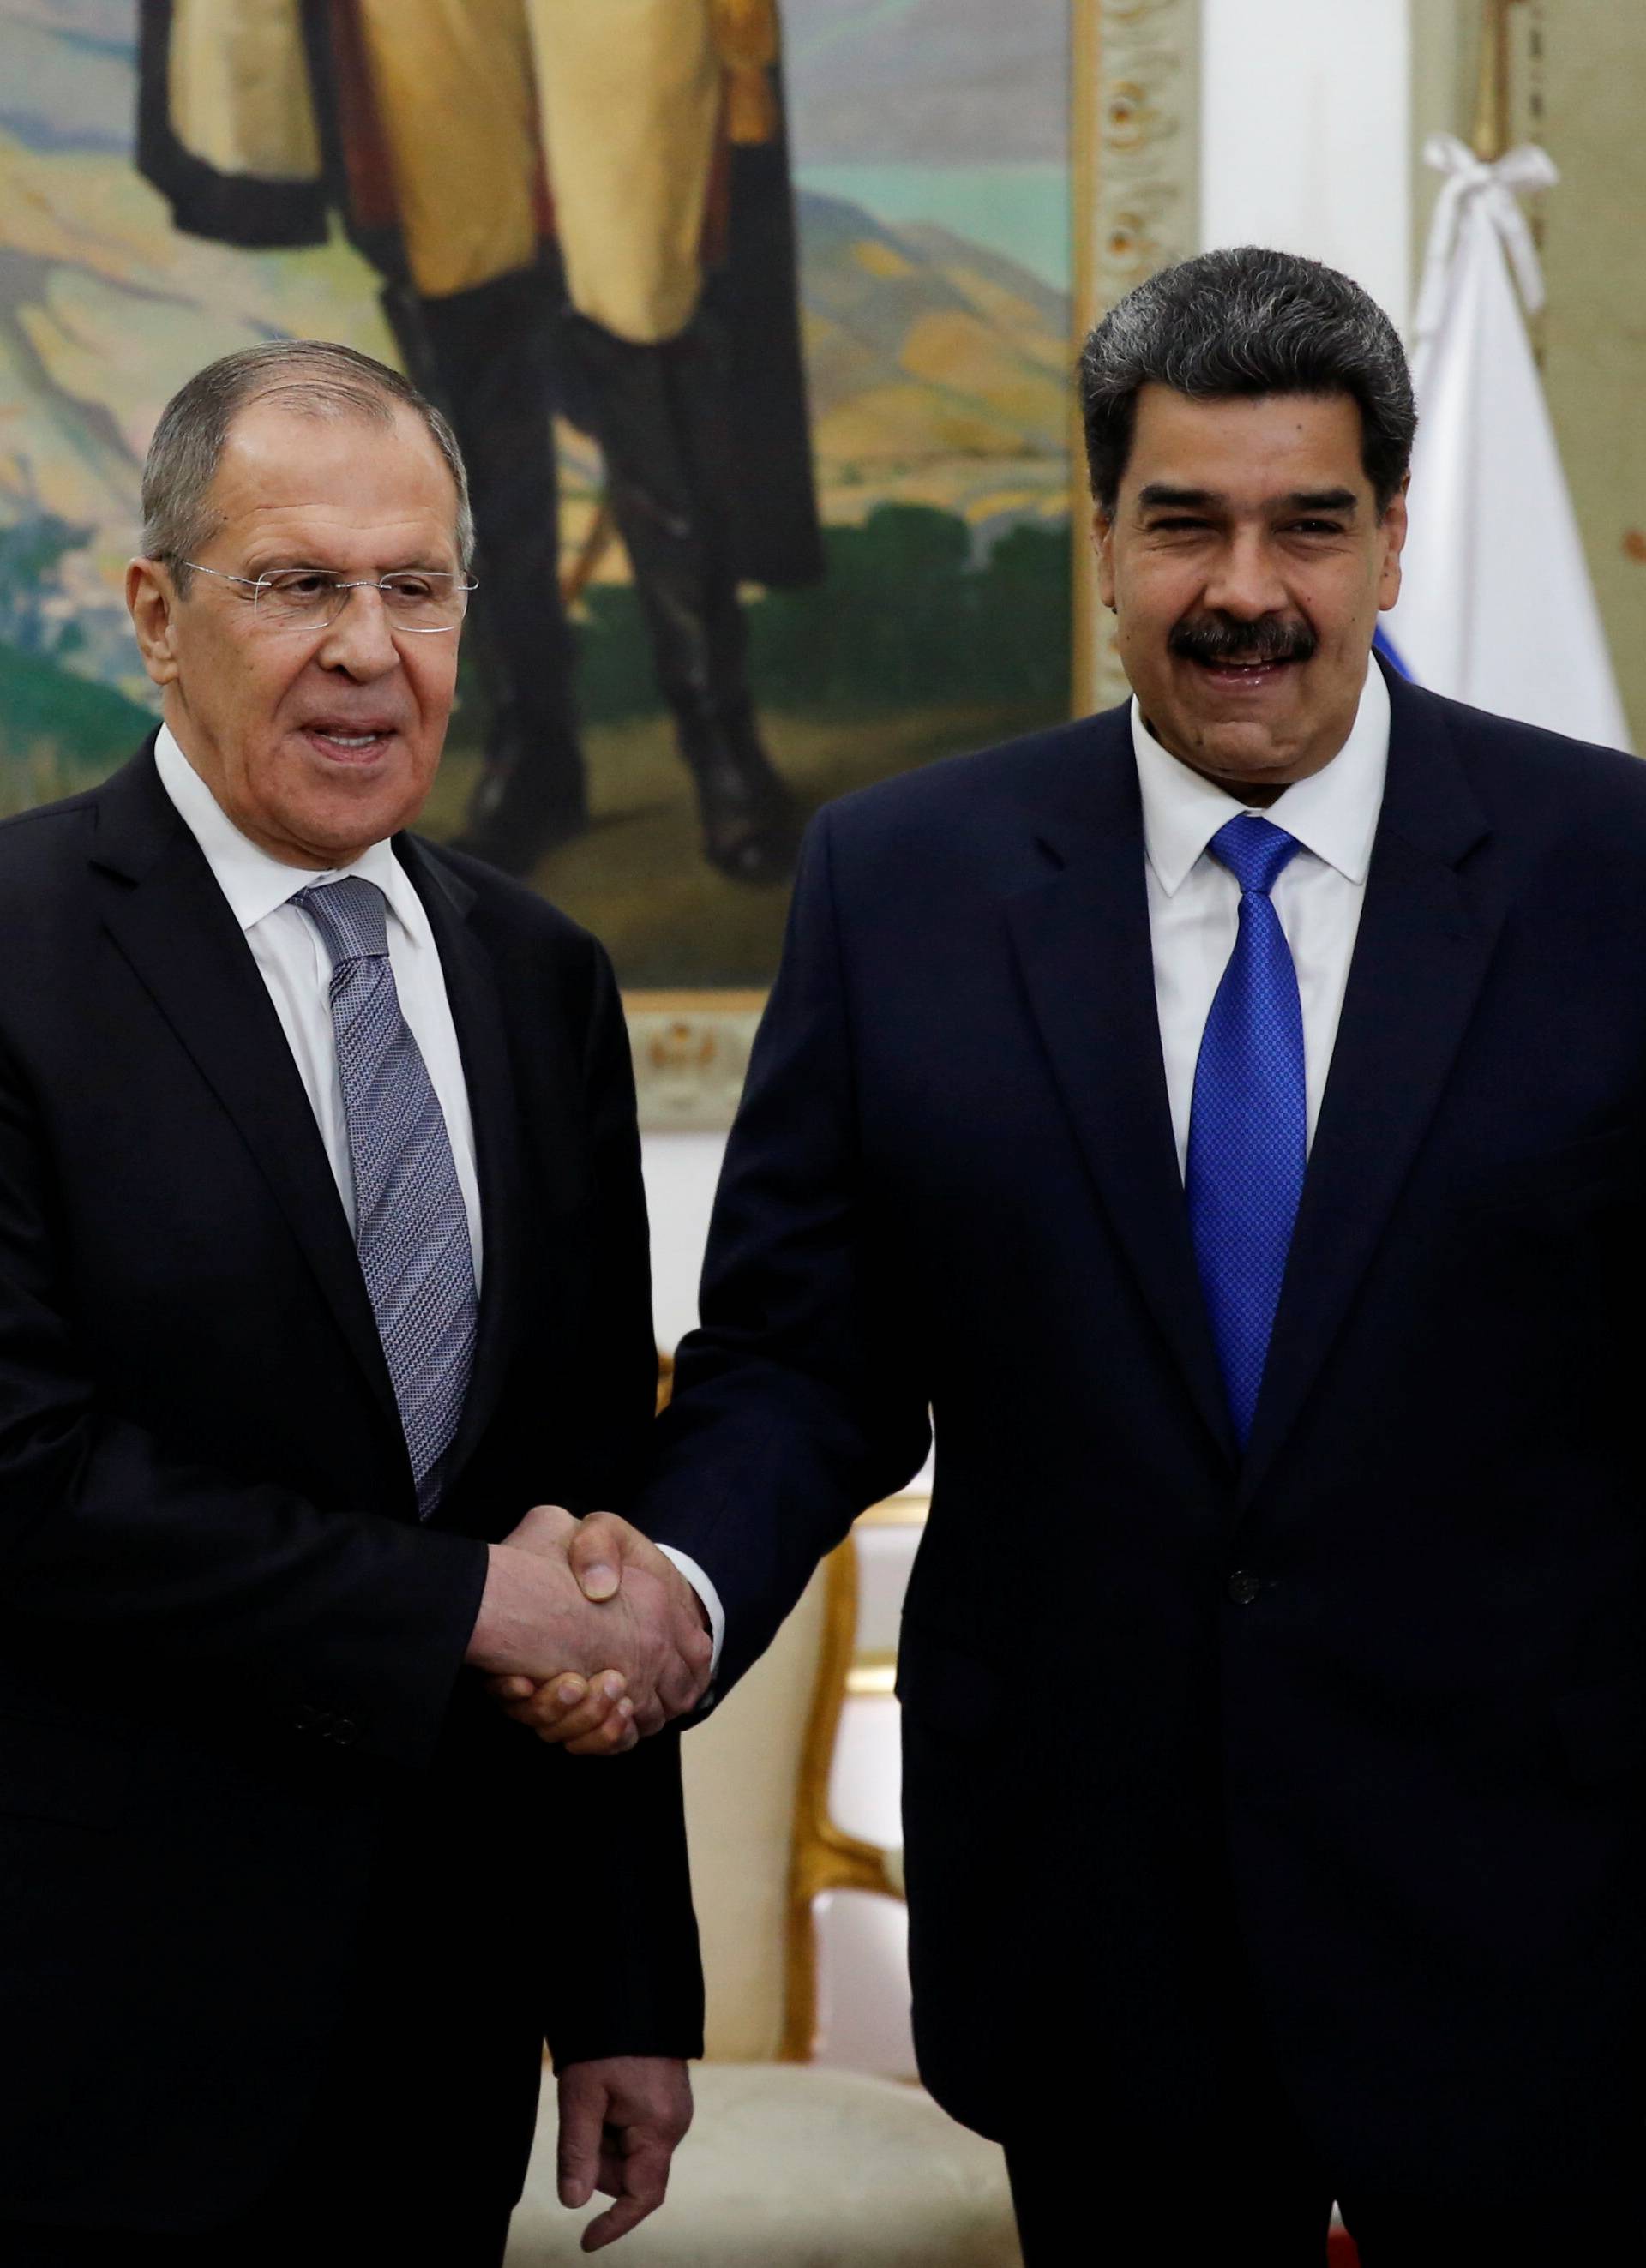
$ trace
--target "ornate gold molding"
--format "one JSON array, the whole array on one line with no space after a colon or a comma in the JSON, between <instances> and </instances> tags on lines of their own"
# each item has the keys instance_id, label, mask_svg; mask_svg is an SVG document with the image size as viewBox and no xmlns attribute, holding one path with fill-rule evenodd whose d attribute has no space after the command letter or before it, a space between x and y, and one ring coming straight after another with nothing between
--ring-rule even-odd
<instances>
[{"instance_id":1,"label":"ornate gold molding","mask_svg":"<svg viewBox=\"0 0 1646 2268\"><path fill-rule=\"evenodd\" d=\"M1074 243L1074 314L1075 350L1106 309L1157 269L1199 249L1199 0L1074 0L1074 108L1073 145ZM1108 619L1096 598L1091 548L1081 510L1074 512L1074 713L1084 714L1124 698L1126 691ZM1077 418L1074 441L1076 495L1082 450Z\"/></svg>"},{"instance_id":2,"label":"ornate gold molding","mask_svg":"<svg viewBox=\"0 0 1646 2268\"><path fill-rule=\"evenodd\" d=\"M731 1124L747 1071L749 1051L765 997L760 991L630 992L624 998L641 1129L646 1131L722 1131Z\"/></svg>"}]
</instances>

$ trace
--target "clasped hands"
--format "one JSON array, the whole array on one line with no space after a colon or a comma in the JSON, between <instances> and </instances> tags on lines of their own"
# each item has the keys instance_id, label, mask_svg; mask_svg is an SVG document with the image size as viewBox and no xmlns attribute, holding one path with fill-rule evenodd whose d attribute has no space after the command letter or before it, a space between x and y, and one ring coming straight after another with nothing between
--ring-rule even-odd
<instances>
[{"instance_id":1,"label":"clasped hands","mask_svg":"<svg viewBox=\"0 0 1646 2268\"><path fill-rule=\"evenodd\" d=\"M487 1675L487 1689L506 1713L545 1741L576 1755L616 1755L698 1705L709 1683L713 1646L698 1597L674 1564L637 1529L614 1513L596 1513L581 1521L559 1506L536 1506L501 1543L491 1547L488 1580L467 1659Z\"/></svg>"}]
</instances>

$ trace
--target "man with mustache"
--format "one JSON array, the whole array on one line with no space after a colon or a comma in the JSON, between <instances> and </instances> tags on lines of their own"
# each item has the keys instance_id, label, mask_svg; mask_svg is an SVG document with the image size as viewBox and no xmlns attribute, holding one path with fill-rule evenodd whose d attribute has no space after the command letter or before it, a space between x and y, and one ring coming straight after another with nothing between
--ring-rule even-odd
<instances>
[{"instance_id":1,"label":"man with mustache","mask_svg":"<svg viewBox=\"0 0 1646 2268\"><path fill-rule=\"evenodd\" d=\"M1006 2144L1029 2260L1322 2262L1335 2196L1369 2268L1627 2257L1646 2088L1645 1524L1637 1419L1646 1062L1646 773L1628 759L1463 709L1402 681L1372 656L1378 615L1397 598L1414 410L1404 355L1386 317L1346 277L1289 255L1210 253L1156 276L1113 309L1087 344L1081 374L1100 578L1135 697L1111 713L883 784L825 811L809 835L787 943L725 1165L702 1296L637 1527L695 1557L723 1623L720 1691L759 1653L822 1553L938 1443L933 1510L908 1594L900 1668L914 2020L923 2076L954 2115ZM653 1543L597 1521L572 1549L638 1574L656 1565ZM556 1710L519 1683L508 1705L553 1736Z\"/></svg>"},{"instance_id":2,"label":"man with mustache","mask_svg":"<svg viewBox=\"0 0 1646 2268\"><path fill-rule=\"evenodd\" d=\"M453 431L396 373L342 347L277 340L210 364L163 412L144 471L144 537L127 597L163 723L131 762L100 787L0 828L0 2257L8 2268L389 2262L497 2268L530 2147L545 2037L559 2070L562 2197L614 2195L587 2242L609 2243L658 2204L691 2106L683 2058L700 2049L701 1992L675 1746L667 1736L603 1772L536 1747L485 1697L487 1673L623 1668L634 1722L697 1701L710 1647L691 1605L671 1625L639 1570L597 1610L565 1570L569 1512L624 1499L645 1446L656 1388L645 1213L626 1034L609 964L594 941L520 885L409 834L435 777L452 699L474 531ZM610 1940L594 1956L573 1934L592 1913Z\"/></svg>"}]
</instances>

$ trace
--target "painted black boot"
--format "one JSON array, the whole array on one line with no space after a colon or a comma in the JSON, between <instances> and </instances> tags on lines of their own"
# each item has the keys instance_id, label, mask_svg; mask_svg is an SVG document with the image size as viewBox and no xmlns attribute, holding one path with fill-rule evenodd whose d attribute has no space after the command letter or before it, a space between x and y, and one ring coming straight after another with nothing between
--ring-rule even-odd
<instances>
[{"instance_id":1,"label":"painted black boot","mask_svg":"<svg viewBox=\"0 0 1646 2268\"><path fill-rule=\"evenodd\" d=\"M575 640L560 597L558 486L547 340L558 298L553 275L533 268L447 298L417 298L391 287L383 297L411 373L452 419L467 468L477 540L477 589L469 618L491 704L483 765L457 845L507 873L528 874L546 852L585 830L587 824L586 778L574 704Z\"/></svg>"},{"instance_id":2,"label":"painted black boot","mask_svg":"<svg viewBox=\"0 0 1646 2268\"><path fill-rule=\"evenodd\" d=\"M634 346L575 316L565 328L582 366L584 400L606 463L609 498L628 552L651 643L657 681L673 716L679 749L696 783L705 855L721 873L752 885L781 881L792 873L799 828L794 800L762 746L747 680L747 634L720 499L727 493L727 387L713 332L702 320L680 340L660 346Z\"/></svg>"}]
</instances>

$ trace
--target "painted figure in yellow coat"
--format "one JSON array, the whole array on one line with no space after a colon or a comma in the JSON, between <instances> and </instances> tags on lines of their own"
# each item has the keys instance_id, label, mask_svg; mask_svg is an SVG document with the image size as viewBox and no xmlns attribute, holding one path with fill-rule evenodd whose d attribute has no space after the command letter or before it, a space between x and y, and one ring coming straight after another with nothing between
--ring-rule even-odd
<instances>
[{"instance_id":1,"label":"painted figure in yellow coat","mask_svg":"<svg viewBox=\"0 0 1646 2268\"><path fill-rule=\"evenodd\" d=\"M793 210L782 127L773 0L166 0L144 9L139 163L171 201L180 226L229 241L263 246L321 241L333 210L384 277L384 301L409 364L453 415L469 465L481 548L479 623L494 690L488 764L469 816L468 846L518 872L587 823L587 796L572 693L573 644L560 600L557 493L550 410L557 409L595 436L604 454L610 504L631 557L661 688L698 790L706 855L736 879L762 881L786 872L793 832L790 797L761 747L747 684L738 582L803 583L821 571L796 313Z\"/></svg>"}]
</instances>

